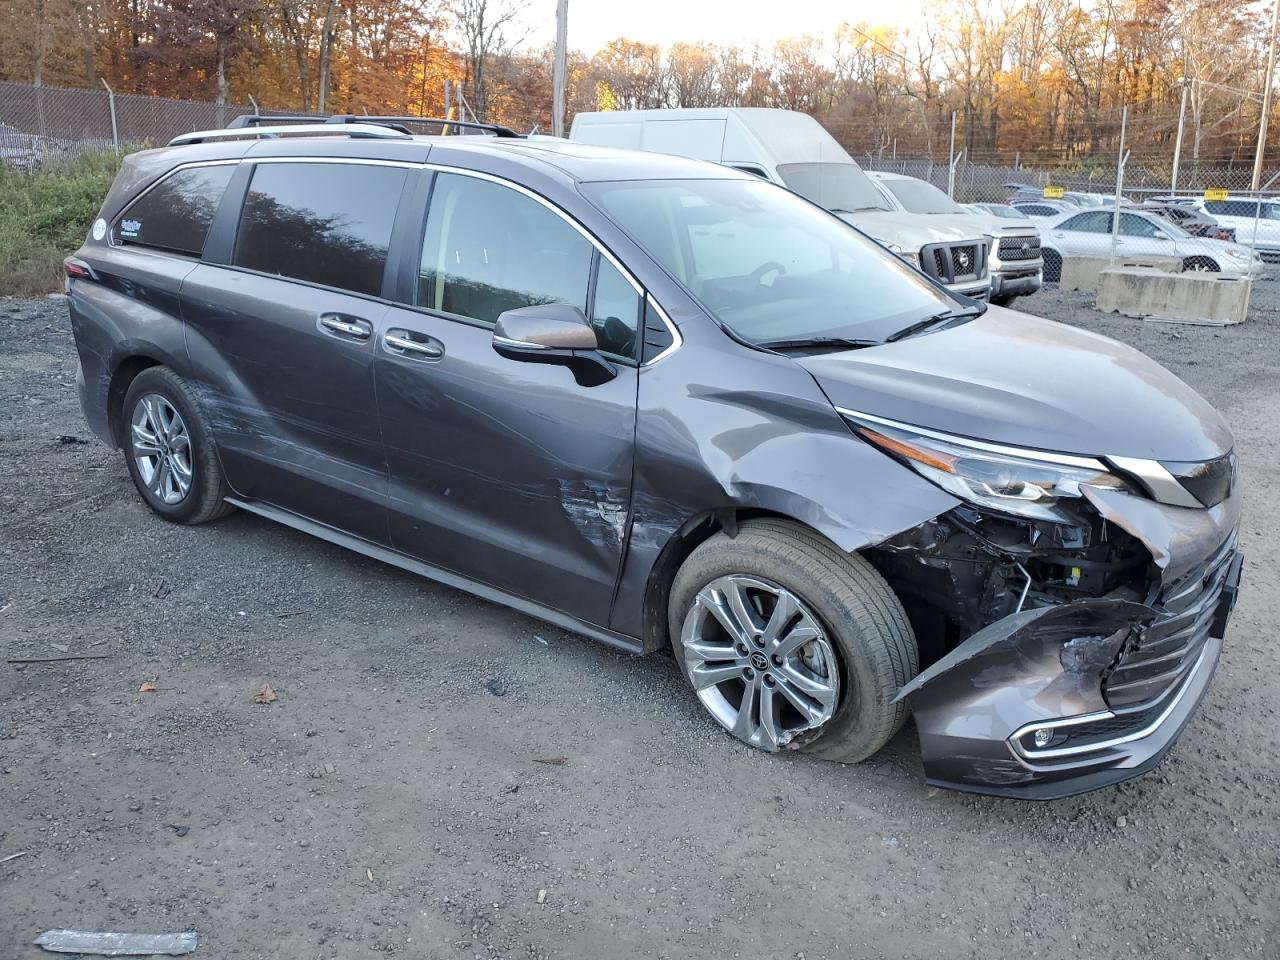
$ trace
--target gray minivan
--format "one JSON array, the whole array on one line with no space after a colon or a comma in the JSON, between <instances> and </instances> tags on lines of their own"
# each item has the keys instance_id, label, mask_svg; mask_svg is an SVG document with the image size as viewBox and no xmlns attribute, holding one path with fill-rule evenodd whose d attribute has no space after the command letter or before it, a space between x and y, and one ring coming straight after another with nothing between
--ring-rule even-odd
<instances>
[{"instance_id":1,"label":"gray minivan","mask_svg":"<svg viewBox=\"0 0 1280 960\"><path fill-rule=\"evenodd\" d=\"M759 178L708 163L483 130L472 136L421 136L390 118L335 118L334 122L203 131L128 157L84 245L65 263L83 410L90 427L123 455L141 497L161 518L199 524L238 507L639 654L671 649L698 700L724 729L750 746L855 762L878 751L913 713L929 782L957 789L1029 798L1062 796L1132 777L1157 763L1189 720L1211 681L1241 570L1236 534L1240 502L1232 437L1222 418L1180 380L1138 352L1096 335L955 296L820 207Z\"/></svg>"}]
</instances>

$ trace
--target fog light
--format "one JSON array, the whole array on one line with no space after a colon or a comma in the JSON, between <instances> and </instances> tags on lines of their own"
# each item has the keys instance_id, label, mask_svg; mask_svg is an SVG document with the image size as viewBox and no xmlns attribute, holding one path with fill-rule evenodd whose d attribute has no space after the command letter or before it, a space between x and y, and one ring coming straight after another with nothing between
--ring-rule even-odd
<instances>
[{"instance_id":1,"label":"fog light","mask_svg":"<svg viewBox=\"0 0 1280 960\"><path fill-rule=\"evenodd\" d=\"M1052 740L1054 734L1052 729L1048 728L1039 728L1034 731L1033 736L1034 744L1036 748L1043 748L1048 746Z\"/></svg>"}]
</instances>

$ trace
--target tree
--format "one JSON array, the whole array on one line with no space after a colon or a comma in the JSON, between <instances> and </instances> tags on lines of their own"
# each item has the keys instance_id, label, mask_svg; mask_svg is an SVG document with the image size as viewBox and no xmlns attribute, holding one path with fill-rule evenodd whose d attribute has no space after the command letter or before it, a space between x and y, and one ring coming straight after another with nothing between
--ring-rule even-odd
<instances>
[{"instance_id":1,"label":"tree","mask_svg":"<svg viewBox=\"0 0 1280 960\"><path fill-rule=\"evenodd\" d=\"M492 56L508 54L524 37L514 35L516 20L528 5L529 0L449 0L448 7L455 20L456 28L462 39L468 73L474 94L474 101L471 105L478 119L483 122L487 119L489 96L486 67Z\"/></svg>"}]
</instances>

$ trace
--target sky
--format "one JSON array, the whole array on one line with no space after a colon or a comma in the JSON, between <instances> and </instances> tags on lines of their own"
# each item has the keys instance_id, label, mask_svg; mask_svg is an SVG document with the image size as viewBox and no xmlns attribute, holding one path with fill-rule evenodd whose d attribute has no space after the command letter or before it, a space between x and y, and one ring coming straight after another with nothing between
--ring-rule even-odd
<instances>
[{"instance_id":1,"label":"sky","mask_svg":"<svg viewBox=\"0 0 1280 960\"><path fill-rule=\"evenodd\" d=\"M875 24L912 25L920 15L920 0L839 0L790 0L784 3L762 0L569 0L568 47L590 54L618 36L666 47L677 41L706 41L724 45L770 45L776 40L803 34L830 35L838 23L864 21ZM526 42L531 47L554 41L556 0L533 0L521 18L531 31Z\"/></svg>"}]
</instances>

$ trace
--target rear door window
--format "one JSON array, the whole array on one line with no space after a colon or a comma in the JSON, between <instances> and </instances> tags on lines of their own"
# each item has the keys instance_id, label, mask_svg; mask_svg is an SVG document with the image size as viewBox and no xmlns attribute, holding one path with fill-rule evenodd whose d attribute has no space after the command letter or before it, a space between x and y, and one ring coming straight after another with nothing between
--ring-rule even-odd
<instances>
[{"instance_id":1,"label":"rear door window","mask_svg":"<svg viewBox=\"0 0 1280 960\"><path fill-rule=\"evenodd\" d=\"M254 170L242 210L232 263L248 269L374 296L380 295L393 225L407 172L404 168L352 163L259 163Z\"/></svg>"},{"instance_id":2,"label":"rear door window","mask_svg":"<svg viewBox=\"0 0 1280 960\"><path fill-rule=\"evenodd\" d=\"M143 194L117 218L112 228L112 242L121 245L140 245L187 256L200 256L208 231L228 183L237 168L234 164L185 168L172 173Z\"/></svg>"},{"instance_id":3,"label":"rear door window","mask_svg":"<svg viewBox=\"0 0 1280 960\"><path fill-rule=\"evenodd\" d=\"M426 226L417 291L417 304L428 309L492 325L504 311L538 304L561 303L573 305L586 312L593 248L587 239L560 216L537 201L509 187L471 176L439 173L433 189Z\"/></svg>"}]
</instances>

